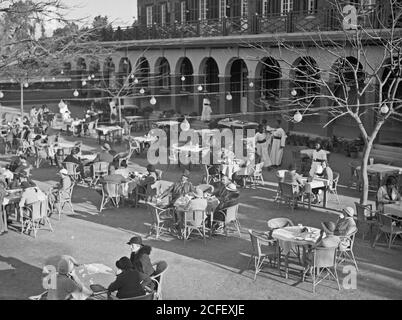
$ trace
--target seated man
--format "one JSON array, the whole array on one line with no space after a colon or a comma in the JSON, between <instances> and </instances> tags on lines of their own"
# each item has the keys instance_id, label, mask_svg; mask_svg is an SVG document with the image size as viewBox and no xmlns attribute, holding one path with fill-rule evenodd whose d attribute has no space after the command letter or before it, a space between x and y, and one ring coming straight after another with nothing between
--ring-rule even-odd
<instances>
[{"instance_id":1,"label":"seated man","mask_svg":"<svg viewBox=\"0 0 402 320\"><path fill-rule=\"evenodd\" d=\"M73 183L66 169L61 169L58 174L60 177L60 181L56 186L56 187L51 189L51 193L49 195L49 202L52 208L56 203L57 203L61 201L60 197L64 198L68 198L70 195L70 190L73 184Z\"/></svg>"},{"instance_id":2,"label":"seated man","mask_svg":"<svg viewBox=\"0 0 402 320\"><path fill-rule=\"evenodd\" d=\"M74 163L78 165L77 170L81 175L83 178L84 171L83 164L80 159L78 155L79 154L79 150L77 147L73 147L75 148L72 148L70 155L69 155L65 158L63 162L65 162Z\"/></svg>"},{"instance_id":3,"label":"seated man","mask_svg":"<svg viewBox=\"0 0 402 320\"><path fill-rule=\"evenodd\" d=\"M214 223L213 227L216 232L223 232L225 217L220 211L221 211L238 204L240 195L237 189L235 184L230 183L225 186L225 190L222 191L217 197L219 201L219 205L216 207L213 218L214 219Z\"/></svg>"},{"instance_id":4,"label":"seated man","mask_svg":"<svg viewBox=\"0 0 402 320\"><path fill-rule=\"evenodd\" d=\"M315 244L309 246L306 253L304 251L303 259L305 268L303 274L304 276L307 272L311 273L314 261L314 249L318 247L319 248L337 248L340 242L340 238L334 234L335 228L335 224L332 222L321 222L322 228L320 233L320 237L317 240Z\"/></svg>"},{"instance_id":5,"label":"seated man","mask_svg":"<svg viewBox=\"0 0 402 320\"><path fill-rule=\"evenodd\" d=\"M120 274L118 274L115 281L109 285L108 290L109 295L113 292L117 291L116 297L120 299L138 297L146 294L145 288L146 288L152 285L152 280L146 275L134 269L130 260L128 257L121 257L116 263L116 267L122 271Z\"/></svg>"},{"instance_id":6,"label":"seated man","mask_svg":"<svg viewBox=\"0 0 402 320\"><path fill-rule=\"evenodd\" d=\"M38 187L32 186L26 181L25 181L21 183L21 187L23 190L19 204L19 208L21 209L18 212L17 220L19 220L20 216L20 211L21 210L25 207L30 205L38 201L43 201L47 199L45 194Z\"/></svg>"},{"instance_id":7,"label":"seated man","mask_svg":"<svg viewBox=\"0 0 402 320\"><path fill-rule=\"evenodd\" d=\"M92 291L88 289L80 282L78 278L73 276L75 264L74 264L73 260L69 259L68 256L62 256L61 260L58 262L57 269L58 272L56 280L56 285L54 289L49 289L47 299L50 300L62 300L71 299L73 293L82 293L89 297L92 293Z\"/></svg>"},{"instance_id":8,"label":"seated man","mask_svg":"<svg viewBox=\"0 0 402 320\"><path fill-rule=\"evenodd\" d=\"M172 207L177 199L182 196L192 193L196 190L195 189L193 185L189 180L189 176L190 172L188 170L184 170L184 171L179 181L178 181L171 186L164 192L162 193L161 198L163 198L167 196L167 195L171 195L169 205L169 207Z\"/></svg>"},{"instance_id":9,"label":"seated man","mask_svg":"<svg viewBox=\"0 0 402 320\"><path fill-rule=\"evenodd\" d=\"M114 158L114 154L113 156L110 152L112 150L109 144L105 142L101 148L103 150L99 153L98 154L94 161L94 163L99 162L105 162L112 163Z\"/></svg>"},{"instance_id":10,"label":"seated man","mask_svg":"<svg viewBox=\"0 0 402 320\"><path fill-rule=\"evenodd\" d=\"M221 179L222 180L216 183L213 183L214 190L213 195L217 197L218 198L220 198L221 194L226 191L226 186L231 183L231 180L226 175L222 175Z\"/></svg>"},{"instance_id":11,"label":"seated man","mask_svg":"<svg viewBox=\"0 0 402 320\"><path fill-rule=\"evenodd\" d=\"M283 182L297 186L297 192L299 193L301 192L304 185L304 183L301 176L296 172L296 168L294 164L290 164L288 168L288 171L285 171L284 176Z\"/></svg>"},{"instance_id":12,"label":"seated man","mask_svg":"<svg viewBox=\"0 0 402 320\"><path fill-rule=\"evenodd\" d=\"M127 243L130 247L131 251L130 260L133 266L136 270L149 276L153 275L155 271L150 260L150 254L152 250L151 246L144 245L140 236L133 236Z\"/></svg>"},{"instance_id":13,"label":"seated man","mask_svg":"<svg viewBox=\"0 0 402 320\"><path fill-rule=\"evenodd\" d=\"M155 167L153 165L149 164L148 166L147 164L147 174L142 177L137 186L137 190L139 193L146 194L148 198L153 196L156 195L156 190L152 190L152 185L154 185L157 180L157 176Z\"/></svg>"},{"instance_id":14,"label":"seated man","mask_svg":"<svg viewBox=\"0 0 402 320\"><path fill-rule=\"evenodd\" d=\"M114 166L110 164L109 169L109 174L105 176L104 176L99 180L103 183L115 183L119 184L127 182L126 178L124 178L121 174L117 174Z\"/></svg>"},{"instance_id":15,"label":"seated man","mask_svg":"<svg viewBox=\"0 0 402 320\"><path fill-rule=\"evenodd\" d=\"M377 210L381 211L382 213L384 210L384 204L396 203L394 202L399 201L400 201L401 197L401 196L398 191L397 185L397 181L393 176L389 176L386 181L385 185L384 185L380 187L377 193Z\"/></svg>"},{"instance_id":16,"label":"seated man","mask_svg":"<svg viewBox=\"0 0 402 320\"><path fill-rule=\"evenodd\" d=\"M339 218L336 223L336 226L334 231L334 235L345 237L349 236L356 231L357 231L357 228L356 223L353 217L354 215L354 209L351 207L347 207L343 209L341 214ZM349 239L345 238L343 238L340 244L340 249L346 249L350 244L350 243Z\"/></svg>"}]
</instances>

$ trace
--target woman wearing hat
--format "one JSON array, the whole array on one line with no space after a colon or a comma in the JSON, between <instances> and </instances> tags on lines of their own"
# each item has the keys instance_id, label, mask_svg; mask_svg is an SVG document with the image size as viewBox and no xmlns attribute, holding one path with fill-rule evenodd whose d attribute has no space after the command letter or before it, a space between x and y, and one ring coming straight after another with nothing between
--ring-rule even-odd
<instances>
[{"instance_id":1,"label":"woman wearing hat","mask_svg":"<svg viewBox=\"0 0 402 320\"><path fill-rule=\"evenodd\" d=\"M401 198L397 186L397 181L395 177L391 176L389 176L386 180L386 181L385 185L381 186L378 191L377 194L377 199L376 206L377 210L383 212L384 208L384 204L388 204L393 203L400 200Z\"/></svg>"},{"instance_id":2,"label":"woman wearing hat","mask_svg":"<svg viewBox=\"0 0 402 320\"><path fill-rule=\"evenodd\" d=\"M184 170L184 171L179 181L178 181L171 186L164 192L162 194L159 198L163 198L170 194L171 195L169 207L173 207L173 206L177 199L181 197L182 196L195 192L195 189L193 185L189 180L189 177L190 173L188 170Z\"/></svg>"},{"instance_id":3,"label":"woman wearing hat","mask_svg":"<svg viewBox=\"0 0 402 320\"><path fill-rule=\"evenodd\" d=\"M154 166L148 163L147 168L147 173L140 181L138 187L138 192L147 195L147 199L145 199L145 200L156 195L156 190L152 189L152 185L156 182L158 178L156 172L156 170Z\"/></svg>"},{"instance_id":4,"label":"woman wearing hat","mask_svg":"<svg viewBox=\"0 0 402 320\"><path fill-rule=\"evenodd\" d=\"M346 238L358 230L357 229L356 223L353 217L354 215L354 209L351 207L345 207L336 223L334 234L338 236L342 236L342 240L340 244L340 249L345 249L349 247L350 243L350 239Z\"/></svg>"},{"instance_id":5,"label":"woman wearing hat","mask_svg":"<svg viewBox=\"0 0 402 320\"><path fill-rule=\"evenodd\" d=\"M303 258L305 269L303 273L303 277L307 272L311 272L311 269L314 263L314 249L318 247L325 248L337 248L340 242L340 238L334 234L335 229L336 225L330 221L328 222L322 222L321 224L322 228L319 237L315 243L315 244L309 246L308 249L303 251Z\"/></svg>"},{"instance_id":6,"label":"woman wearing hat","mask_svg":"<svg viewBox=\"0 0 402 320\"><path fill-rule=\"evenodd\" d=\"M239 202L239 197L240 195L235 184L233 183L228 183L225 188L218 197L219 203L214 212L214 216L213 216L215 224L216 231L223 231L223 227L225 218L221 211L233 206L237 205Z\"/></svg>"},{"instance_id":7,"label":"woman wearing hat","mask_svg":"<svg viewBox=\"0 0 402 320\"><path fill-rule=\"evenodd\" d=\"M133 269L133 265L128 257L123 257L116 261L116 266L122 273L118 274L115 281L109 285L108 290L109 295L113 292L117 291L116 297L120 299L131 298L141 296L146 294L145 289L152 284L152 280L148 276Z\"/></svg>"},{"instance_id":8,"label":"woman wearing hat","mask_svg":"<svg viewBox=\"0 0 402 320\"><path fill-rule=\"evenodd\" d=\"M143 244L141 236L133 236L127 243L130 247L131 251L130 260L133 266L136 270L145 274L149 276L153 275L155 271L153 267L150 259L150 255L152 250L152 247Z\"/></svg>"},{"instance_id":9,"label":"woman wearing hat","mask_svg":"<svg viewBox=\"0 0 402 320\"><path fill-rule=\"evenodd\" d=\"M104 143L101 148L101 152L99 153L98 154L94 161L94 163L99 162L103 162L112 163L114 158L114 157L111 153L112 150L109 144L108 143Z\"/></svg>"}]
</instances>

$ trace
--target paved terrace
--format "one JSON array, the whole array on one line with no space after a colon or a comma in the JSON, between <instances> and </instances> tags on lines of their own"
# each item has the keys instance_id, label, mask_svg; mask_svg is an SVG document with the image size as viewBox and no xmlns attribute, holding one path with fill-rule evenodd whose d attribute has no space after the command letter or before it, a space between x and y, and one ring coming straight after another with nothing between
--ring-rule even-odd
<instances>
[{"instance_id":1,"label":"paved terrace","mask_svg":"<svg viewBox=\"0 0 402 320\"><path fill-rule=\"evenodd\" d=\"M262 231L266 230L266 220L277 217L288 217L296 223L318 227L323 220L336 220L337 215L336 211L297 209L292 214L289 208L272 203L276 188L274 172L264 172L266 183L255 190L249 189L241 190L239 215L243 235L215 236L204 244L202 240L192 239L184 246L183 241L167 236L159 240L146 237L150 220L145 208L130 208L108 209L99 214L98 210L101 198L97 192L91 189L78 186L74 189L73 200L76 215L69 214L67 208L60 221L50 218L55 232L39 231L36 239L13 230L0 238L0 299L26 299L30 296L43 292L41 285L41 270L47 257L63 254L70 254L83 263L102 263L112 267L117 259L130 253L126 242L134 234L143 235L145 243L153 247L151 260L166 260L169 266L164 285L164 299L171 299L373 299L402 299L402 248L400 240L393 249L388 249L382 242L374 250L369 246L369 242L356 239L355 252L360 270L358 274L357 289L338 291L334 282L326 282L318 287L316 295L311 292L312 287L310 282L300 283L299 273L291 273L288 280L279 276L277 270L268 267L253 280L253 271L246 269L251 245L247 231L250 228ZM46 190L57 181L56 169L45 166L33 171L33 177L40 187ZM341 185L345 185L349 177L347 163L350 159L334 153L332 160L334 169L341 172ZM340 187L341 205L352 205L359 195L355 190ZM164 170L164 179L174 181L180 176L180 169L171 167L167 173L165 166L156 166ZM98 145L94 139L83 138L84 149L98 151ZM195 185L201 182L202 174L201 169L193 168L191 174L191 179ZM145 154L132 159L130 167L146 166ZM284 167L291 158L291 148L286 146ZM331 196L329 206L336 209L340 208ZM5 156L1 156L2 164L10 160ZM77 140L70 137L63 137L67 141ZM339 270L341 282L345 275ZM115 146L119 151L123 146Z\"/></svg>"}]
</instances>

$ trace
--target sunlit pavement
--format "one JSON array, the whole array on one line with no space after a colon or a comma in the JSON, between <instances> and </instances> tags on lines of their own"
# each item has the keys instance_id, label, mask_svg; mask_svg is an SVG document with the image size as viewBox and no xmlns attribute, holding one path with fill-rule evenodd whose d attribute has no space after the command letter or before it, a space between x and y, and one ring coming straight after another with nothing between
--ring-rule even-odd
<instances>
[{"instance_id":1,"label":"sunlit pavement","mask_svg":"<svg viewBox=\"0 0 402 320\"><path fill-rule=\"evenodd\" d=\"M55 232L39 231L36 239L27 235L21 235L18 228L10 228L9 233L0 237L0 299L23 299L43 292L41 285L42 268L47 257L62 254L70 254L83 263L97 262L113 267L117 259L130 253L126 242L134 234L142 234L145 243L153 247L151 261L166 260L169 266L164 283L164 299L376 299L402 299L402 249L400 239L391 250L382 242L373 250L368 240L362 241L360 236L355 242L355 251L359 270L355 289L347 289L350 282L345 280L346 287L339 292L334 281L326 281L319 285L313 295L311 280L301 283L299 272L290 273L289 279L280 276L277 269L267 266L253 282L254 271L247 268L251 246L247 232L249 228L261 231L266 230L266 221L275 217L288 217L296 223L320 228L320 222L326 220L336 220L338 214L334 211L313 209L309 212L306 208L300 207L293 212L284 205L278 206L273 200L276 191L275 176L273 171L264 173L266 183L256 189L242 189L239 214L242 231L241 239L234 233L227 236L215 236L204 243L199 239L189 240L185 246L182 241L165 235L159 240L147 237L150 219L145 208L115 208L98 212L101 197L96 191L83 187L76 187L73 196L75 215L70 214L67 207L59 222L55 217L50 218ZM42 168L33 170L33 177L45 191L57 180L56 168L51 168L44 164ZM338 209L357 201L358 194L354 189L339 187L341 206L331 196L327 206ZM332 157L332 167L341 173L341 185L347 185L349 177L347 164L351 159L335 153ZM177 180L182 169L172 167L166 172L165 166L156 166L164 170L163 180ZM82 138L84 149L96 151L99 147L94 139ZM144 154L131 159L130 168L147 165ZM202 171L199 167L191 170L191 179L195 185L201 182ZM291 148L286 147L283 168L291 158ZM342 287L345 275L340 267L338 271ZM68 141L77 141L72 137L63 137ZM123 150L124 146L116 146L117 151ZM10 157L2 156L3 163Z\"/></svg>"}]
</instances>

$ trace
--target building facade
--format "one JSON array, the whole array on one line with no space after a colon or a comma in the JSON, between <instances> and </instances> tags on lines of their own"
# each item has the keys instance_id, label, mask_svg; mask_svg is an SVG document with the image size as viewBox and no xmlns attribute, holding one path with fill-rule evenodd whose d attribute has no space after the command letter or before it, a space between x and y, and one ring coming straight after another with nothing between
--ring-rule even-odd
<instances>
[{"instance_id":1,"label":"building facade","mask_svg":"<svg viewBox=\"0 0 402 320\"><path fill-rule=\"evenodd\" d=\"M107 60L99 64L97 72L107 81L132 74L130 92L125 99L125 104L133 104L141 107L150 105L150 97L156 97L154 109L163 110L173 109L183 113L201 115L202 99L207 96L211 101L213 113L223 116L230 114L246 119L277 118L273 115L267 117L261 113L267 110L285 110L292 107L292 97L296 89L296 96L309 95L315 88L306 84L297 70L312 68L311 74L331 83L331 73L340 62L327 48L317 45L324 35L331 41L342 41L344 35L343 24L349 13L342 11L345 6L352 5L361 13L356 17L359 27L370 29L379 29L384 27L390 19L390 9L387 5L388 1L372 0L337 1L335 5L329 0L138 0L138 24L125 29L118 28L113 38L120 48ZM328 136L356 137L359 133L353 120L345 117L323 129L329 117L328 111L308 116L300 124L288 123L290 129ZM367 42L365 59L358 59L362 72L369 66L378 65L382 50L375 42ZM379 137L385 141L392 140L401 130L397 123L390 122ZM90 71L90 62L76 61L75 69L84 75ZM343 49L346 61L358 61L351 45ZM376 100L376 94L373 88L364 98L364 104ZM363 119L369 126L374 123L375 112L368 112ZM318 106L326 106L329 102L319 99L313 103ZM297 46L297 50L284 47L283 42Z\"/></svg>"}]
</instances>

